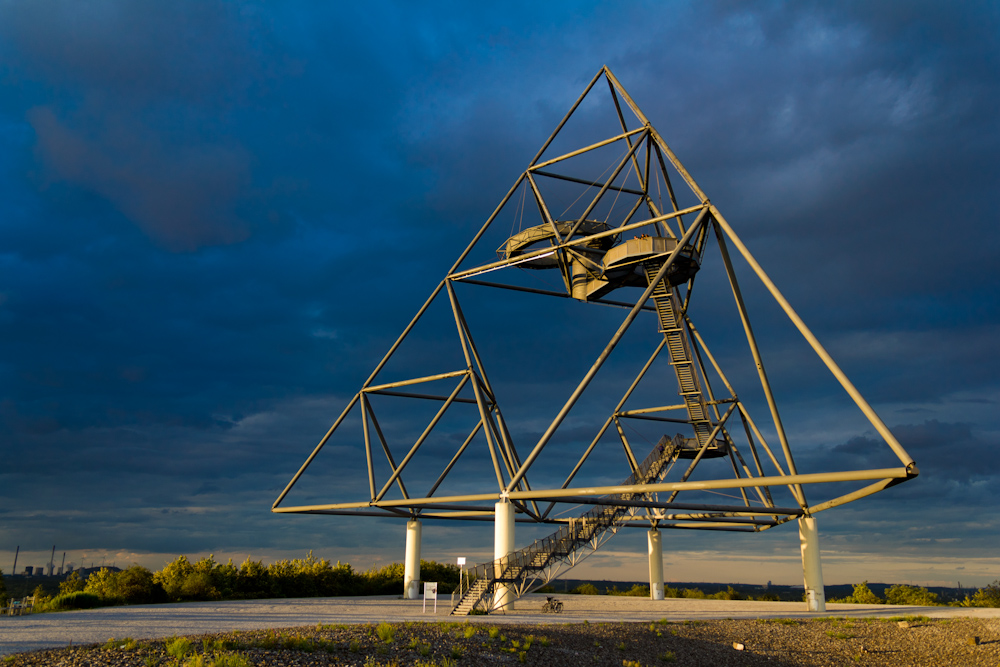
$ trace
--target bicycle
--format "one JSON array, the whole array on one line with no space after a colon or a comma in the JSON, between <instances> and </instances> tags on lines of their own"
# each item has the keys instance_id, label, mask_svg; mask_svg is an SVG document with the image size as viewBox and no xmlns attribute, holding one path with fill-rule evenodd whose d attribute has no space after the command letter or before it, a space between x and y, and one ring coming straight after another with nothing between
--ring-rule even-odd
<instances>
[{"instance_id":1,"label":"bicycle","mask_svg":"<svg viewBox=\"0 0 1000 667\"><path fill-rule=\"evenodd\" d=\"M563 608L563 603L554 597L547 596L547 600L542 609L542 613L560 613Z\"/></svg>"}]
</instances>

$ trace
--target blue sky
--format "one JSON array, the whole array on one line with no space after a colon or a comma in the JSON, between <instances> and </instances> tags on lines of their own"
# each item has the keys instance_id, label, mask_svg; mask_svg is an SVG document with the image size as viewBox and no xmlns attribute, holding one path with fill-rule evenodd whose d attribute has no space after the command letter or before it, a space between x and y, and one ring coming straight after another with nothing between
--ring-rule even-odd
<instances>
[{"instance_id":1,"label":"blue sky","mask_svg":"<svg viewBox=\"0 0 1000 667\"><path fill-rule=\"evenodd\" d=\"M381 520L271 515L274 498L598 69L606 63L921 467L918 480L819 517L827 583L873 580L978 585L998 579L998 287L996 214L1000 91L1000 14L993 3L586 3L431 4L107 2L0 2L0 567L8 572L19 544L24 566L46 563L52 545L78 565L102 560L158 566L179 553L272 559L314 553L362 567L402 560L403 525ZM815 469L876 466L871 428L856 420L831 386L806 373L803 351L776 323L781 314L754 296L772 367L785 370L788 411ZM671 533L664 540L667 579L800 583L796 530L786 525L756 536ZM424 528L424 557L440 560L491 555L491 530L449 523ZM572 576L644 578L645 538L637 531L619 537ZM525 389L516 431L529 438L552 414L530 396L569 392L586 366L582 357L558 362L544 385ZM524 350L551 328L506 327L501 343ZM350 470L330 468L327 485L347 484ZM526 321L552 314L539 305L521 315Z\"/></svg>"}]
</instances>

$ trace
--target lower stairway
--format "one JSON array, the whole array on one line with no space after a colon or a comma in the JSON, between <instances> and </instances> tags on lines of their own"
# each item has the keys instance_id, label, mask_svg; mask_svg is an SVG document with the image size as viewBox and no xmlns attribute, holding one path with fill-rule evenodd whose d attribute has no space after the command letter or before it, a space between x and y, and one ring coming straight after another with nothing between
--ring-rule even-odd
<instances>
[{"instance_id":1,"label":"lower stairway","mask_svg":"<svg viewBox=\"0 0 1000 667\"><path fill-rule=\"evenodd\" d=\"M620 529L634 510L630 507L615 503L641 498L644 494L620 494L601 497L602 504L581 515L553 534L503 558L475 566L469 570L459 589L460 598L451 615L464 616L473 612L486 613L502 609L495 601L502 585L511 592L504 597L507 604L544 585L594 552ZM678 434L671 440L664 436L623 485L650 483L659 479L679 456L687 440Z\"/></svg>"}]
</instances>

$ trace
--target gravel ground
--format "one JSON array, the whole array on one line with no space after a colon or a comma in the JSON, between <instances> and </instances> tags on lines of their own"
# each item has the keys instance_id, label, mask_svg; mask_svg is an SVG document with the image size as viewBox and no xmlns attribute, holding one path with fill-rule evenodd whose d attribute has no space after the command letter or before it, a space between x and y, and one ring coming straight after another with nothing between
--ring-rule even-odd
<instances>
[{"instance_id":1,"label":"gravel ground","mask_svg":"<svg viewBox=\"0 0 1000 667\"><path fill-rule=\"evenodd\" d=\"M522 652L525 664L564 665L623 665L627 660L645 666L668 664L671 654L678 665L981 665L1000 667L1000 609L829 604L825 619L804 611L803 603L673 599L657 601L642 598L566 595L563 614L541 614L545 596L527 596L511 614L449 618L447 599L425 613L421 602L388 597L234 601L124 607L0 618L0 656L7 656L1 665L177 665L176 658L167 658L165 637L188 637L201 652L205 638L217 648L244 653L252 665L446 665L519 664ZM390 643L377 639L375 629L379 622L391 622L395 639ZM898 627L898 617L920 615L909 627ZM975 636L981 637L978 646L968 643ZM733 642L745 645L743 651L733 649ZM137 645L122 640L131 636Z\"/></svg>"},{"instance_id":2,"label":"gravel ground","mask_svg":"<svg viewBox=\"0 0 1000 667\"><path fill-rule=\"evenodd\" d=\"M385 665L411 666L448 665L584 665L645 666L669 664L706 666L751 665L837 667L848 665L995 667L1000 663L1000 623L995 619L933 619L912 616L909 620L827 618L807 620L750 619L678 622L588 623L538 625L461 622L396 623L383 625L381 637L376 624L313 626L288 629L224 633L191 637L191 650L180 663L197 661L197 654L239 653L254 666ZM9 655L3 664L15 667L39 665L113 667L179 664L168 652L169 639L133 643L120 639L102 644Z\"/></svg>"}]
</instances>

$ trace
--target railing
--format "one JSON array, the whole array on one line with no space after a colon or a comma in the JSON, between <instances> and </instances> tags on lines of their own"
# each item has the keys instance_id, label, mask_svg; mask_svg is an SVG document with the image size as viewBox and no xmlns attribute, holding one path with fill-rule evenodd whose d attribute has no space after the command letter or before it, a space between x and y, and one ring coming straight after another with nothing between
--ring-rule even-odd
<instances>
[{"instance_id":1,"label":"railing","mask_svg":"<svg viewBox=\"0 0 1000 667\"><path fill-rule=\"evenodd\" d=\"M520 581L528 570L542 571L553 558L568 555L600 533L612 527L630 509L625 505L600 505L593 508L546 538L536 541L527 547L496 560L479 564L468 570L467 575L460 587L458 597L461 602L478 579L486 579L488 583L483 592L483 598L495 591L496 584ZM623 486L646 483L660 474L665 463L673 457L680 445L675 441L670 441L664 436L628 479L623 482ZM642 494L613 494L600 498L606 501L629 501Z\"/></svg>"}]
</instances>

